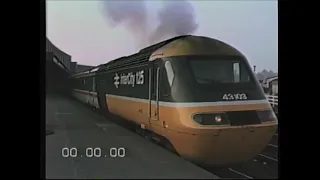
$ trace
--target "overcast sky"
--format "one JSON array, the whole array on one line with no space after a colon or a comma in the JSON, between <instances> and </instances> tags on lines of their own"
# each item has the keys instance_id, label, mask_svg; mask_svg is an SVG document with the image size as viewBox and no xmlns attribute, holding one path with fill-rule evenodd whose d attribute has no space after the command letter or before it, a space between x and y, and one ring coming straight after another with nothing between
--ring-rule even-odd
<instances>
[{"instance_id":1,"label":"overcast sky","mask_svg":"<svg viewBox=\"0 0 320 180\"><path fill-rule=\"evenodd\" d=\"M225 42L233 46L242 52L247 58L252 65L256 65L258 71L264 69L278 71L278 18L277 1L267 0L249 0L245 1L235 0L226 1L210 0L205 1L190 1L195 11L196 19L199 27L194 34L204 36L215 38ZM85 0L80 1L74 0L47 0L47 36L54 45L72 56L72 61L87 65L98 65L119 57L132 54L139 50L133 36L126 30L125 26L118 26L114 27L110 25L102 11L103 1ZM149 0L147 4L149 15L152 18L157 10L161 7L161 1L153 1Z\"/></svg>"}]
</instances>

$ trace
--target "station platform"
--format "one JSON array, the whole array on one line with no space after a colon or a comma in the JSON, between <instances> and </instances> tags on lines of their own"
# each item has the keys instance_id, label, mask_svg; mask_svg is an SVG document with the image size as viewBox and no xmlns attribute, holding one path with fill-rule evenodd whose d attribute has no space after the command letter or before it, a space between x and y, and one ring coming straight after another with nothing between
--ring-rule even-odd
<instances>
[{"instance_id":1,"label":"station platform","mask_svg":"<svg viewBox=\"0 0 320 180\"><path fill-rule=\"evenodd\" d=\"M68 178L77 179L92 179L96 178L103 179L139 179L148 179L153 178L162 179L218 179L219 177L189 162L161 147L128 130L101 116L78 102L74 100L58 96L50 96L46 97L46 127L54 133L46 136L46 179L64 179Z\"/></svg>"}]
</instances>

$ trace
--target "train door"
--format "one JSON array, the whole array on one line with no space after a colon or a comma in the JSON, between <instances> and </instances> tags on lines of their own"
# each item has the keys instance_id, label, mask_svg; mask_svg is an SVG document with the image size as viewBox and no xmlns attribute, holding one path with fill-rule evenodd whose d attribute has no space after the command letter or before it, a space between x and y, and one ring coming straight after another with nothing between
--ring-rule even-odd
<instances>
[{"instance_id":1,"label":"train door","mask_svg":"<svg viewBox=\"0 0 320 180\"><path fill-rule=\"evenodd\" d=\"M105 80L106 78L104 73L104 75L100 74L97 74L96 77L96 87L97 97L98 105L102 113L103 112L107 112L108 110L106 99L106 87L105 89L106 84Z\"/></svg>"},{"instance_id":2,"label":"train door","mask_svg":"<svg viewBox=\"0 0 320 180\"><path fill-rule=\"evenodd\" d=\"M92 84L90 96L89 103L95 107L96 107L95 99L96 97L95 82L95 76L93 76L92 79Z\"/></svg>"},{"instance_id":3,"label":"train door","mask_svg":"<svg viewBox=\"0 0 320 180\"><path fill-rule=\"evenodd\" d=\"M81 90L85 91L88 91L88 81L87 77L84 77L83 80L83 89ZM82 92L81 97L82 102L87 103L88 103L88 99L87 96L89 96L85 93L83 93Z\"/></svg>"},{"instance_id":4,"label":"train door","mask_svg":"<svg viewBox=\"0 0 320 180\"><path fill-rule=\"evenodd\" d=\"M88 76L86 78L86 88L85 90L90 93L86 93L85 96L85 102L88 104L90 104L91 97L91 93L92 89L91 90L92 86L92 84L91 80L92 82L92 77Z\"/></svg>"},{"instance_id":5,"label":"train door","mask_svg":"<svg viewBox=\"0 0 320 180\"><path fill-rule=\"evenodd\" d=\"M149 112L150 122L151 126L160 126L161 124L160 120L159 119L159 98L160 92L159 94L160 87L158 86L162 83L158 82L160 81L160 74L161 64L161 60L157 60L155 61L154 61L152 66L150 67L149 72Z\"/></svg>"}]
</instances>

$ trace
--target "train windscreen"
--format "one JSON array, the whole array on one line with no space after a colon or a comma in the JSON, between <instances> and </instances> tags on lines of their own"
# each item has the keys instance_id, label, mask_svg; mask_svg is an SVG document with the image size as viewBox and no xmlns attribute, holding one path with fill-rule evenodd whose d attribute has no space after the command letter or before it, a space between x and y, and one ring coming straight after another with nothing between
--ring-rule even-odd
<instances>
[{"instance_id":1,"label":"train windscreen","mask_svg":"<svg viewBox=\"0 0 320 180\"><path fill-rule=\"evenodd\" d=\"M239 83L250 83L251 81L251 77L249 71L249 70L244 62L240 60L236 60L210 59L189 59L188 62L194 77L197 83L202 84L210 84L214 83L215 84L219 84L224 83L222 84Z\"/></svg>"},{"instance_id":2,"label":"train windscreen","mask_svg":"<svg viewBox=\"0 0 320 180\"><path fill-rule=\"evenodd\" d=\"M217 91L244 89L252 90L257 89L258 84L250 67L245 58L236 56L182 56L178 57L173 57L165 59L170 61L177 75L186 80L188 85L192 85L198 88L211 90Z\"/></svg>"},{"instance_id":3,"label":"train windscreen","mask_svg":"<svg viewBox=\"0 0 320 180\"><path fill-rule=\"evenodd\" d=\"M214 101L222 100L222 97L226 94L241 94L245 93L251 100L261 99L265 98L251 68L245 58L241 57L223 57L201 56L181 56L179 57L174 57L166 58L165 60L170 62L172 68L172 72L166 69L168 78L172 76L169 80L172 91L171 90L172 95L176 101L191 101L195 102Z\"/></svg>"},{"instance_id":4,"label":"train windscreen","mask_svg":"<svg viewBox=\"0 0 320 180\"><path fill-rule=\"evenodd\" d=\"M186 64L189 68L191 72L191 76L193 77L194 81L198 86L207 88L214 87L215 89L232 87L233 88L239 87L240 88L252 88L256 87L256 82L253 76L253 73L245 59L238 57L186 57L187 62Z\"/></svg>"}]
</instances>

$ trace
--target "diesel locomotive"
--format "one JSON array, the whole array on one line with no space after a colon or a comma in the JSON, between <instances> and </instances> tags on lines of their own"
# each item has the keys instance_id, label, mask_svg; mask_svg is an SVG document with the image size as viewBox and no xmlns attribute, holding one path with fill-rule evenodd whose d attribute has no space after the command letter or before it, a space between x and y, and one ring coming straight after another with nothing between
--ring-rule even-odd
<instances>
[{"instance_id":1,"label":"diesel locomotive","mask_svg":"<svg viewBox=\"0 0 320 180\"><path fill-rule=\"evenodd\" d=\"M218 166L239 163L249 160L261 152L268 143L277 129L278 121L245 56L235 48L219 40L200 36L185 35L172 38L143 49L137 53L129 56L119 58L98 66L89 71L73 75L71 78L76 81L73 91L73 96L79 100L101 110L123 118L137 125L138 130L154 137L160 141L170 144L179 155L197 164Z\"/></svg>"}]
</instances>

